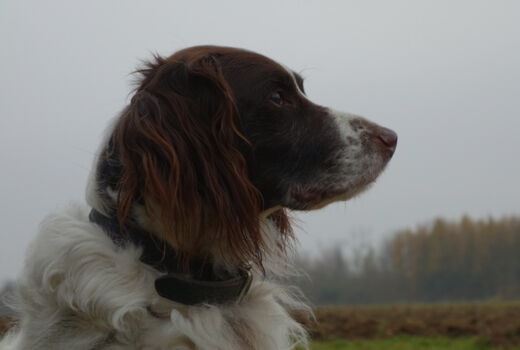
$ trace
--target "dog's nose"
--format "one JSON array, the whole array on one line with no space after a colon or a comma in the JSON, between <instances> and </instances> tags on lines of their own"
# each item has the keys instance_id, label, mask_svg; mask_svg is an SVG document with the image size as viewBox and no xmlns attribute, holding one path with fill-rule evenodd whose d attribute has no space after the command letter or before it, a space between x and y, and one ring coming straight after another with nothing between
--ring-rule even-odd
<instances>
[{"instance_id":1,"label":"dog's nose","mask_svg":"<svg viewBox=\"0 0 520 350\"><path fill-rule=\"evenodd\" d=\"M385 145L390 149L393 151L396 147L398 138L397 134L392 130L384 127L380 127L377 132L377 136L383 143Z\"/></svg>"}]
</instances>

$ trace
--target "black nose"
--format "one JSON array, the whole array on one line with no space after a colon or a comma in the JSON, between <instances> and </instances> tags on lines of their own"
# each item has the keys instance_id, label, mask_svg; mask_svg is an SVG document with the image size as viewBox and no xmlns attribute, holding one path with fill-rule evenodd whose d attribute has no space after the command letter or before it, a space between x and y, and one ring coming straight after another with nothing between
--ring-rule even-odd
<instances>
[{"instance_id":1,"label":"black nose","mask_svg":"<svg viewBox=\"0 0 520 350\"><path fill-rule=\"evenodd\" d=\"M395 150L395 148L397 144L398 137L396 133L390 129L382 127L380 127L377 133L377 136L384 144L385 145L392 150Z\"/></svg>"}]
</instances>

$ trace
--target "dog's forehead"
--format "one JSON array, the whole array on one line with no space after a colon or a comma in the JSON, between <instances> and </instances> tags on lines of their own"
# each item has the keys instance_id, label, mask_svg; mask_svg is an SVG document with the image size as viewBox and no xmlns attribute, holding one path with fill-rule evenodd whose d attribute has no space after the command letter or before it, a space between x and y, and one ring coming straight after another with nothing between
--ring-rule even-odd
<instances>
[{"instance_id":1,"label":"dog's forehead","mask_svg":"<svg viewBox=\"0 0 520 350\"><path fill-rule=\"evenodd\" d=\"M197 46L191 47L178 51L168 58L169 60L182 61L187 62L208 56L214 56L222 65L224 69L236 71L242 73L270 74L285 75L291 76L293 73L290 69L268 57L258 53L240 48L221 46L212 46L207 45L203 46Z\"/></svg>"}]
</instances>

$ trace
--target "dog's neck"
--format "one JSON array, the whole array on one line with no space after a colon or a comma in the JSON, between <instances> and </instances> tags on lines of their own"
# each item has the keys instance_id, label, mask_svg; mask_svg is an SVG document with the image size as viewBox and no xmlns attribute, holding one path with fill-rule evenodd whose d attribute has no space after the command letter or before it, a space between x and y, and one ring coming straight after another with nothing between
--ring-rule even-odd
<instances>
[{"instance_id":1,"label":"dog's neck","mask_svg":"<svg viewBox=\"0 0 520 350\"><path fill-rule=\"evenodd\" d=\"M248 291L252 281L252 276L250 270L241 268L231 272L205 259L193 259L187 271L179 262L177 253L171 246L157 238L152 234L146 231L134 222L130 222L122 228L116 217L103 214L93 208L88 218L91 222L101 227L117 246L123 247L129 244L134 244L142 249L140 260L162 274L155 282L155 288L160 296L185 305L208 304L221 304L240 301Z\"/></svg>"},{"instance_id":2,"label":"dog's neck","mask_svg":"<svg viewBox=\"0 0 520 350\"><path fill-rule=\"evenodd\" d=\"M145 255L152 257L147 265L154 267L159 273L166 274L176 273L178 265L176 248L160 240L161 234L159 225L153 221L143 206L135 203L129 215L133 220L134 235L138 236L133 244L148 249ZM113 183L119 174L116 162L109 162L104 153L106 147L102 144L99 158L94 162L88 183L86 196L88 204L99 213L108 218L113 222L117 223L115 211L117 199L117 195ZM281 207L272 207L259 214L262 234L267 243L267 248L264 252L264 265L261 269L256 266L252 267L253 272L259 276L264 275L275 277L286 276L294 273L290 263L292 248L291 241L282 243L283 237L277 225L267 217ZM219 242L211 241L199 250L204 256L199 256L198 261L202 261L191 268L188 274L183 273L183 277L187 277L191 280L207 280L210 273L209 281L236 277L244 278L246 268L243 264L231 262L223 249L219 246Z\"/></svg>"}]
</instances>

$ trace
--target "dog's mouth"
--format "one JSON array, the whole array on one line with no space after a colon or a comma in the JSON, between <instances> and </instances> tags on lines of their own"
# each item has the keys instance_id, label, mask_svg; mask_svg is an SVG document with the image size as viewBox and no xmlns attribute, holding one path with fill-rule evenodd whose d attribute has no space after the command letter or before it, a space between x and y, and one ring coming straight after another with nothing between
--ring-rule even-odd
<instances>
[{"instance_id":1,"label":"dog's mouth","mask_svg":"<svg viewBox=\"0 0 520 350\"><path fill-rule=\"evenodd\" d=\"M375 181L383 171L388 163L392 155L381 158L381 162L377 162L370 167L360 176L354 180L351 178L349 182L345 178L334 181L322 181L312 184L306 184L302 185L294 184L289 189L286 202L288 208L295 210L300 210L307 211L320 209L334 202L342 201L346 201L360 194L369 188Z\"/></svg>"}]
</instances>

